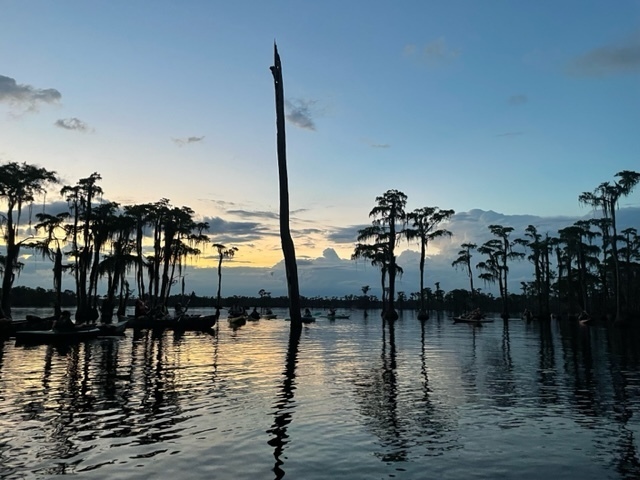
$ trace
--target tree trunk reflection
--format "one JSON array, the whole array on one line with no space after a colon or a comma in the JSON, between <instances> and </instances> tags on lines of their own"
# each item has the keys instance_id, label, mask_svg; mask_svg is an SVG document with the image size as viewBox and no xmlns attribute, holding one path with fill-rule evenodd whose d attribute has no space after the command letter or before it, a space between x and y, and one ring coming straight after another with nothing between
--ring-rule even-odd
<instances>
[{"instance_id":1,"label":"tree trunk reflection","mask_svg":"<svg viewBox=\"0 0 640 480\"><path fill-rule=\"evenodd\" d=\"M297 359L301 332L301 328L298 328L292 323L289 336L289 340L283 373L283 378L278 397L274 407L274 421L271 428L266 432L274 436L267 443L274 448L274 454L275 462L273 470L276 479L280 479L284 477L285 473L282 467L284 463L282 458L284 450L289 438L287 433L288 425L292 422L294 395L296 387L295 383Z\"/></svg>"}]
</instances>

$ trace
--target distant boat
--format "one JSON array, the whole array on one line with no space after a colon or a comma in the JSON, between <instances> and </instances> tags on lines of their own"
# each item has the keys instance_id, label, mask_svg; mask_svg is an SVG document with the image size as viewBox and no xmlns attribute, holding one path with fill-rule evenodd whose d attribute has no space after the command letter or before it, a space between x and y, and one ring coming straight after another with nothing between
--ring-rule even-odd
<instances>
[{"instance_id":1,"label":"distant boat","mask_svg":"<svg viewBox=\"0 0 640 480\"><path fill-rule=\"evenodd\" d=\"M455 323L462 323L477 324L490 323L495 321L493 319L477 318L479 319L474 318L462 317L453 317L454 324Z\"/></svg>"},{"instance_id":2,"label":"distant boat","mask_svg":"<svg viewBox=\"0 0 640 480\"><path fill-rule=\"evenodd\" d=\"M40 317L33 315L26 315L26 318L18 320L12 319L5 319L7 318L0 319L0 337L15 337L16 331L35 330L49 330L53 327L53 322L56 317L52 316L48 317Z\"/></svg>"},{"instance_id":3,"label":"distant boat","mask_svg":"<svg viewBox=\"0 0 640 480\"><path fill-rule=\"evenodd\" d=\"M95 326L100 330L99 335L102 336L114 336L123 335L128 325L128 319L120 319L116 322L110 323L100 323Z\"/></svg>"},{"instance_id":4,"label":"distant boat","mask_svg":"<svg viewBox=\"0 0 640 480\"><path fill-rule=\"evenodd\" d=\"M236 314L234 315L229 315L227 319L230 326L240 326L246 324L246 323L248 316L244 314Z\"/></svg>"},{"instance_id":5,"label":"distant boat","mask_svg":"<svg viewBox=\"0 0 640 480\"><path fill-rule=\"evenodd\" d=\"M313 323L317 320L316 319L314 316L308 315L303 315L301 318L302 323L307 323L305 324ZM285 321L290 321L291 319L287 317L286 319L285 317Z\"/></svg>"},{"instance_id":6,"label":"distant boat","mask_svg":"<svg viewBox=\"0 0 640 480\"><path fill-rule=\"evenodd\" d=\"M167 316L160 317L148 316L146 315L137 317L119 316L120 320L127 320L127 328L148 329L171 329L183 331L190 330L206 330L214 326L218 318L218 314L202 315L197 315L184 314L173 317Z\"/></svg>"},{"instance_id":7,"label":"distant boat","mask_svg":"<svg viewBox=\"0 0 640 480\"><path fill-rule=\"evenodd\" d=\"M33 330L25 330L17 331L15 335L17 344L66 344L75 343L90 339L96 338L100 333L100 329L94 326L84 326L67 329Z\"/></svg>"},{"instance_id":8,"label":"distant boat","mask_svg":"<svg viewBox=\"0 0 640 480\"><path fill-rule=\"evenodd\" d=\"M219 313L215 314L203 315L195 315L184 314L174 318L171 327L172 329L182 331L193 330L197 330L201 331L210 329L215 325L219 317Z\"/></svg>"},{"instance_id":9,"label":"distant boat","mask_svg":"<svg viewBox=\"0 0 640 480\"><path fill-rule=\"evenodd\" d=\"M327 317L329 319L346 319L350 318L350 315L348 314L328 314Z\"/></svg>"},{"instance_id":10,"label":"distant boat","mask_svg":"<svg viewBox=\"0 0 640 480\"><path fill-rule=\"evenodd\" d=\"M144 315L135 317L131 316L124 316L120 315L119 320L127 320L127 327L130 328L145 329L149 328L156 329L170 328L172 322L172 318L167 316L157 317L153 315Z\"/></svg>"}]
</instances>

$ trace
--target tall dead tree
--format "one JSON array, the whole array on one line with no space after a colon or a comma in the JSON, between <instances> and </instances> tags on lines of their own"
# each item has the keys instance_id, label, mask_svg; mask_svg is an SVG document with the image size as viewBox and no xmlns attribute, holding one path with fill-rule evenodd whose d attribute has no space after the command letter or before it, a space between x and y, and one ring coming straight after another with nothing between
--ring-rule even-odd
<instances>
[{"instance_id":1,"label":"tall dead tree","mask_svg":"<svg viewBox=\"0 0 640 480\"><path fill-rule=\"evenodd\" d=\"M277 138L277 150L279 174L280 230L281 243L284 257L289 298L290 319L292 328L301 329L302 322L300 304L298 277L294 243L291 236L289 222L289 201L286 151L284 100L284 93L281 63L276 44L274 42L274 65L270 67L274 80L275 92Z\"/></svg>"}]
</instances>

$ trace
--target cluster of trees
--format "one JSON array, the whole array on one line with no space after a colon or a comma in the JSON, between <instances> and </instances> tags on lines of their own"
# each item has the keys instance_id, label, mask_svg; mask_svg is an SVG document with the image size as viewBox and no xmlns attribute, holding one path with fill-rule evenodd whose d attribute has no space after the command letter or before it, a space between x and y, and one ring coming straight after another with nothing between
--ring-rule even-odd
<instances>
[{"instance_id":1,"label":"cluster of trees","mask_svg":"<svg viewBox=\"0 0 640 480\"><path fill-rule=\"evenodd\" d=\"M527 227L522 238L513 238L514 227L499 225L487 225L493 237L481 245L464 242L451 266L464 269L469 279L469 292L465 308L472 308L488 302L480 297L480 289L474 287L475 271L479 272L477 278L483 282L499 285L502 317L508 319L513 298L509 291L509 264L525 258L533 264L533 280L521 284L525 302L518 302L536 310L540 319L550 318L552 310L572 315L581 310L621 320L640 314L640 299L633 293L640 290L640 240L637 229L633 227L618 231L616 212L620 199L629 195L640 180L640 173L626 170L616 173L614 181L601 183L593 191L579 194L578 202L601 209L602 217L575 223L558 231L558 236L550 236L548 232L542 233L533 224ZM402 239L418 242L421 248L420 263L420 288L409 297L419 305L419 318L428 318L426 306L442 296L437 282L435 296L431 289L424 287L425 254L429 241L454 234L439 226L454 214L453 210L443 210L438 207L423 207L410 212L406 211L407 196L399 190L389 190L376 199L376 205L371 211L372 225L360 230L352 259L363 259L380 268L381 274L383 315L387 319L398 318L394 303L406 301L406 294L395 291L395 279L404 270L396 263L395 248ZM474 265L473 258L474 251L483 257Z\"/></svg>"},{"instance_id":2,"label":"cluster of trees","mask_svg":"<svg viewBox=\"0 0 640 480\"><path fill-rule=\"evenodd\" d=\"M522 238L513 238L514 228L501 225L487 225L492 238L481 245L464 242L452 266L464 270L469 279L469 291L442 292L437 281L435 292L424 285L425 263L429 242L442 237L451 237L454 233L442 227L454 214L453 210L426 206L407 212L407 196L399 190L389 190L379 197L370 213L371 225L359 231L352 258L367 261L381 270L382 299L368 295L370 286L363 287L362 296L329 299L333 306L340 306L339 300L350 306L381 308L386 319L398 318L396 306L417 308L419 318L428 318L428 311L442 308L467 309L485 305L495 309L496 299L483 294L474 284L474 279L498 285L500 307L503 317L508 318L513 304L519 308L525 304L541 318L548 318L553 311L571 314L584 310L621 319L640 313L640 298L633 293L640 290L640 239L636 228L617 229L616 214L619 200L630 194L640 180L640 172L620 171L612 182L605 182L578 197L580 202L600 209L603 217L579 221L558 231L556 236L540 232L533 224L527 227ZM196 222L190 207L174 207L164 198L155 203L125 206L103 200L99 173L94 173L72 185L61 186L60 193L67 203L68 211L54 215L43 212L32 215L32 203L59 181L55 172L33 165L10 162L0 166L0 198L6 205L6 213L0 213L0 225L6 250L0 257L1 292L0 315L11 317L13 283L24 266L20 259L22 249L30 249L53 262L53 306L57 315L69 294L61 291L62 275L66 271L74 277L76 318L91 319L101 315L107 322L115 312L123 312L133 292L147 299L152 307L166 309L175 285L182 279L181 297L185 296L184 271L188 260L201 254L206 246L213 247L218 256L218 289L209 306L221 305L222 261L234 256L238 249L214 242L206 233L210 226L205 222ZM396 292L395 280L403 271L396 261L395 249L403 239L420 246L420 285L415 293ZM528 259L533 265L533 280L521 284L522 294L515 297L508 289L510 263ZM279 300L271 299L269 292L261 291L258 305L278 306ZM317 305L329 306L327 299L302 299ZM106 296L97 295L99 281L106 282ZM28 205L28 226L21 223ZM128 282L135 278L133 288Z\"/></svg>"},{"instance_id":3,"label":"cluster of trees","mask_svg":"<svg viewBox=\"0 0 640 480\"><path fill-rule=\"evenodd\" d=\"M451 210L442 210L438 207L426 207L417 209L411 212L406 212L407 195L398 190L389 190L376 198L376 206L371 210L369 215L372 219L372 225L363 229L358 232L357 242L352 256L354 260L363 259L380 268L381 272L382 302L383 315L385 319L395 320L398 316L394 303L396 298L395 289L396 277L402 274L403 270L396 262L395 249L401 238L417 241L420 245L420 292L424 292L424 272L426 252L429 241L439 237L452 235L448 230L437 228L440 224L451 217L455 212ZM424 303L424 295L420 295L421 304L418 316L422 319L429 318Z\"/></svg>"},{"instance_id":4,"label":"cluster of trees","mask_svg":"<svg viewBox=\"0 0 640 480\"><path fill-rule=\"evenodd\" d=\"M46 196L47 188L60 183L56 172L24 163L9 162L0 166L0 199L6 203L6 214L0 214L0 225L6 248L6 255L0 255L0 274L2 278L0 305L0 317L11 317L12 291L14 281L24 266L20 259L21 249L31 249L53 262L54 313L59 316L62 303L61 285L63 271L72 274L75 280L76 319L94 320L101 314L104 321L110 321L115 311L122 314L132 292L137 289L137 296L146 297L151 307L165 309L173 287L182 277L182 295L184 296L184 281L183 270L188 259L200 255L204 247L211 244L218 251L218 303L220 298L221 271L222 259L232 257L238 249L213 242L205 232L210 228L207 223L194 221L194 211L188 207L174 207L165 197L154 203L122 206L116 202L102 201L103 191L99 184L101 177L97 172L81 179L74 185L64 185L59 192L68 204L68 211L54 215L43 212L34 214L37 223L33 224L32 209L29 208L28 228L22 225L23 207L32 205L38 195ZM98 283L106 280L106 296L98 295ZM127 279L132 272L135 279L135 289L130 286ZM151 246L144 245L144 239L150 239Z\"/></svg>"}]
</instances>

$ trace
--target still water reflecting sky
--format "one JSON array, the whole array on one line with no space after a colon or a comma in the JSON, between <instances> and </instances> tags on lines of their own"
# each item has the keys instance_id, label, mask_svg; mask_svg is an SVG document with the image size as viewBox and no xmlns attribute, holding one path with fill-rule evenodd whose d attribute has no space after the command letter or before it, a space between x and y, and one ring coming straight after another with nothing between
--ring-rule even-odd
<instances>
[{"instance_id":1,"label":"still water reflecting sky","mask_svg":"<svg viewBox=\"0 0 640 480\"><path fill-rule=\"evenodd\" d=\"M126 337L99 339L67 348L16 346L12 339L0 344L0 478L48 478L61 474L76 474L83 478L304 479L498 479L640 479L638 447L640 393L639 336L636 332L554 323L544 326L515 319L506 324L499 320L480 328L436 318L421 323L408 311L392 326L383 326L378 312L353 311L349 320L318 319L317 323L304 326L299 340L289 337L289 321L273 320L252 321L234 331L224 319L214 333L127 331Z\"/></svg>"}]
</instances>

